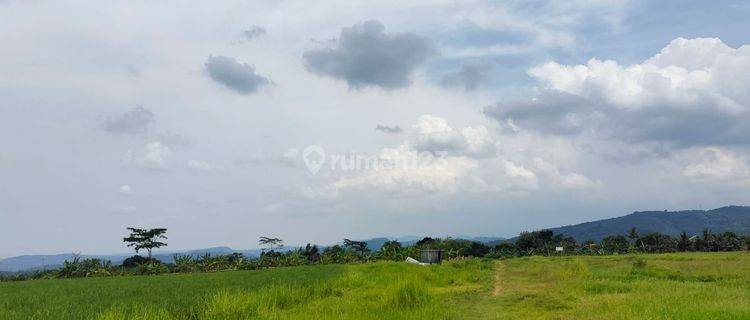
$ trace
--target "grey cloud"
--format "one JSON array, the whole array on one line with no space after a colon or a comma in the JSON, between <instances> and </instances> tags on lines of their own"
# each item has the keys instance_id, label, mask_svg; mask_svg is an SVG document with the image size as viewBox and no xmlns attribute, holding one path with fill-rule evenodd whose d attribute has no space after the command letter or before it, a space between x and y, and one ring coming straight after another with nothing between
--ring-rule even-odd
<instances>
[{"instance_id":1,"label":"grey cloud","mask_svg":"<svg viewBox=\"0 0 750 320\"><path fill-rule=\"evenodd\" d=\"M671 148L684 148L696 146L727 145L750 145L750 126L745 125L750 119L750 115L746 112L739 114L731 114L718 112L710 105L692 108L667 103L639 108L627 109L611 105L602 99L584 97L548 90L531 100L511 103L500 103L483 109L484 114L501 122L509 120L523 129L551 135L570 135L591 132L602 138L611 139L632 143L655 143L664 144Z\"/></svg>"},{"instance_id":2,"label":"grey cloud","mask_svg":"<svg viewBox=\"0 0 750 320\"><path fill-rule=\"evenodd\" d=\"M476 62L467 62L462 65L460 69L452 73L447 74L442 78L441 83L444 87L461 87L466 91L472 91L483 85L488 83L490 78L489 75L492 68L492 65L488 63Z\"/></svg>"},{"instance_id":3,"label":"grey cloud","mask_svg":"<svg viewBox=\"0 0 750 320\"><path fill-rule=\"evenodd\" d=\"M139 106L118 116L109 118L102 123L102 128L107 132L119 134L132 134L145 132L155 121L155 117L152 111Z\"/></svg>"},{"instance_id":4,"label":"grey cloud","mask_svg":"<svg viewBox=\"0 0 750 320\"><path fill-rule=\"evenodd\" d=\"M393 34L386 34L384 25L377 20L369 20L351 27L343 29L335 47L305 51L304 57L308 71L321 76L328 76L346 81L350 88L360 88L370 86L376 86L386 89L393 89L405 87L411 84L410 76L417 67L425 62L435 51L429 39L411 33Z\"/></svg>"},{"instance_id":5,"label":"grey cloud","mask_svg":"<svg viewBox=\"0 0 750 320\"><path fill-rule=\"evenodd\" d=\"M577 96L561 92L551 91L543 93L534 99L508 102L500 102L495 105L486 107L483 111L485 115L502 122L509 120L525 129L532 129L546 134L565 135L581 133L591 123L583 120L592 118L595 113L589 102Z\"/></svg>"},{"instance_id":6,"label":"grey cloud","mask_svg":"<svg viewBox=\"0 0 750 320\"><path fill-rule=\"evenodd\" d=\"M211 79L241 94L246 95L255 93L260 88L271 83L269 79L256 73L255 66L244 63L240 63L234 58L222 56L210 56L205 65L207 71Z\"/></svg>"},{"instance_id":7,"label":"grey cloud","mask_svg":"<svg viewBox=\"0 0 750 320\"><path fill-rule=\"evenodd\" d=\"M267 34L266 29L262 27L256 25L252 25L249 29L243 31L242 33L242 37L247 40L262 36Z\"/></svg>"},{"instance_id":8,"label":"grey cloud","mask_svg":"<svg viewBox=\"0 0 750 320\"><path fill-rule=\"evenodd\" d=\"M393 134L401 133L403 130L400 126L394 125L395 126L381 125L377 125L376 129L374 130L386 133Z\"/></svg>"},{"instance_id":9,"label":"grey cloud","mask_svg":"<svg viewBox=\"0 0 750 320\"><path fill-rule=\"evenodd\" d=\"M440 133L434 133L420 137L413 143L413 148L420 152L429 152L435 154L459 154L468 147L464 138L460 133L454 132L442 132Z\"/></svg>"}]
</instances>

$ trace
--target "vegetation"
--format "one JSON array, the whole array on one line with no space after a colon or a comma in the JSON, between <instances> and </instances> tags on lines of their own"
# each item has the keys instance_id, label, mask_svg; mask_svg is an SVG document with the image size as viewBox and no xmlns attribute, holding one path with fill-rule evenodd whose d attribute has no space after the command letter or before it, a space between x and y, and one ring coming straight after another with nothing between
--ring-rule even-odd
<instances>
[{"instance_id":1,"label":"vegetation","mask_svg":"<svg viewBox=\"0 0 750 320\"><path fill-rule=\"evenodd\" d=\"M128 247L134 247L137 254L142 249L146 249L148 253L148 259L152 259L152 250L155 248L159 248L167 245L167 243L159 241L161 239L167 239L165 234L167 230L166 228L143 229L139 228L128 227L127 229L131 231L131 234L123 239Z\"/></svg>"},{"instance_id":2,"label":"vegetation","mask_svg":"<svg viewBox=\"0 0 750 320\"><path fill-rule=\"evenodd\" d=\"M743 252L716 253L631 254L599 256L530 256L500 260L473 258L458 258L427 267L387 261L359 264L305 266L246 271L176 274L150 276L146 282L134 277L112 277L0 283L0 319L225 319L707 319L750 319L750 255Z\"/></svg>"},{"instance_id":3,"label":"vegetation","mask_svg":"<svg viewBox=\"0 0 750 320\"><path fill-rule=\"evenodd\" d=\"M147 258L136 255L125 260L122 265L114 266L110 262L97 259L81 259L76 255L72 261L66 261L63 268L10 275L0 275L0 281L54 278L91 277L133 275L151 275L165 273L209 272L233 270L249 270L308 265L358 263L380 261L402 261L409 257L420 257L421 249L442 249L444 259L467 257L506 259L516 257L562 255L616 255L630 253L660 253L696 251L711 252L747 250L750 243L750 237L737 235L731 232L716 234L705 228L701 235L689 236L685 232L678 238L654 232L642 235L633 227L627 232L627 236L615 235L604 237L600 243L589 240L579 244L571 237L545 230L521 233L514 242L505 242L492 246L474 241L447 238L443 239L427 237L410 246L403 246L396 241L386 241L379 250L373 251L369 249L366 242L343 239L343 246L337 245L326 247L321 251L317 245L310 244L295 250L283 250L283 240L276 238L260 237L259 244L265 248L258 257L246 257L238 253L213 256L206 254L200 256L176 255L173 263L166 264L151 257L151 249L167 245L156 239L166 239L164 228L152 229L127 228L133 233L124 240L137 251L145 248L148 252Z\"/></svg>"},{"instance_id":4,"label":"vegetation","mask_svg":"<svg viewBox=\"0 0 750 320\"><path fill-rule=\"evenodd\" d=\"M471 259L453 261L427 268L422 266L391 262L343 265L323 265L250 271L180 274L154 276L143 282L135 277L116 277L14 282L0 284L0 319L257 319L330 319L433 318L460 314L449 302L456 297L483 294L491 289L494 261Z\"/></svg>"},{"instance_id":5,"label":"vegetation","mask_svg":"<svg viewBox=\"0 0 750 320\"><path fill-rule=\"evenodd\" d=\"M500 264L497 296L479 296L476 303L464 309L469 313L465 318L500 319L709 319L750 319L750 303L746 298L750 291L750 254L735 252L731 253L677 253L646 255L586 256L542 257L538 256L504 260ZM471 298L464 303L473 304Z\"/></svg>"}]
</instances>

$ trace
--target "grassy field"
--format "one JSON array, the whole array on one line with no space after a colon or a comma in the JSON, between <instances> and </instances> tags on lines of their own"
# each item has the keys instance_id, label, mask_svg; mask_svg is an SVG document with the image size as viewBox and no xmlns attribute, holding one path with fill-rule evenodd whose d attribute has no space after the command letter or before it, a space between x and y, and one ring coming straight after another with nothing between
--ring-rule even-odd
<instances>
[{"instance_id":1,"label":"grassy field","mask_svg":"<svg viewBox=\"0 0 750 320\"><path fill-rule=\"evenodd\" d=\"M688 253L681 254L593 257L534 257L499 261L471 259L447 262L442 265L426 267L384 262L360 265L333 265L200 274L182 274L134 277L70 279L0 283L0 319L351 319L728 319L750 319L750 253Z\"/></svg>"}]
</instances>

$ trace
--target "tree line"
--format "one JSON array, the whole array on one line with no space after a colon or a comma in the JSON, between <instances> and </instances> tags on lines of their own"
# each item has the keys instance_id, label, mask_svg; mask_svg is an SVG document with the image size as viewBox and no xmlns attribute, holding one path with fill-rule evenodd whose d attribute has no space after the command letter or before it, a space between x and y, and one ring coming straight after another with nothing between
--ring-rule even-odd
<instances>
[{"instance_id":1,"label":"tree line","mask_svg":"<svg viewBox=\"0 0 750 320\"><path fill-rule=\"evenodd\" d=\"M503 241L495 245L462 239L426 237L408 246L394 240L385 242L378 250L371 250L366 242L346 239L340 244L323 247L309 243L303 247L292 249L285 249L282 239L262 236L257 242L262 249L259 257L246 257L239 253L224 255L203 254L199 256L183 255L173 255L173 262L165 263L152 256L152 250L167 246L166 228L143 229L128 227L130 234L122 239L127 246L133 248L137 254L126 259L119 265L114 265L109 261L98 259L82 259L79 254L67 261L59 269L20 273L0 277L3 281L33 279L136 275L149 275L165 273L209 272L231 270L255 270L278 267L324 264L339 264L378 261L403 261L408 257L419 258L421 249L442 249L444 259L468 257L499 259L539 255L605 255L635 253L702 252L736 251L747 250L750 246L750 236L740 236L732 232L714 233L707 228L700 235L689 235L684 232L677 237L655 232L641 234L634 227L622 235L605 236L600 242L589 240L579 243L574 238L548 230L523 232L512 241ZM146 257L140 255L141 250L146 250Z\"/></svg>"}]
</instances>

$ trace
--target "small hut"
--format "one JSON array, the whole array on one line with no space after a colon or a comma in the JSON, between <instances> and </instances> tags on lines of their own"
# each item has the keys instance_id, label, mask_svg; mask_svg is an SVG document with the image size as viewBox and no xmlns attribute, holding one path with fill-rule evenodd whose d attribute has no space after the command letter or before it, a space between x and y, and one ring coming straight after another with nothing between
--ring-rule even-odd
<instances>
[{"instance_id":1,"label":"small hut","mask_svg":"<svg viewBox=\"0 0 750 320\"><path fill-rule=\"evenodd\" d=\"M435 264L440 264L443 258L443 250L439 249L422 249L421 252L421 257L420 261L424 263Z\"/></svg>"}]
</instances>

